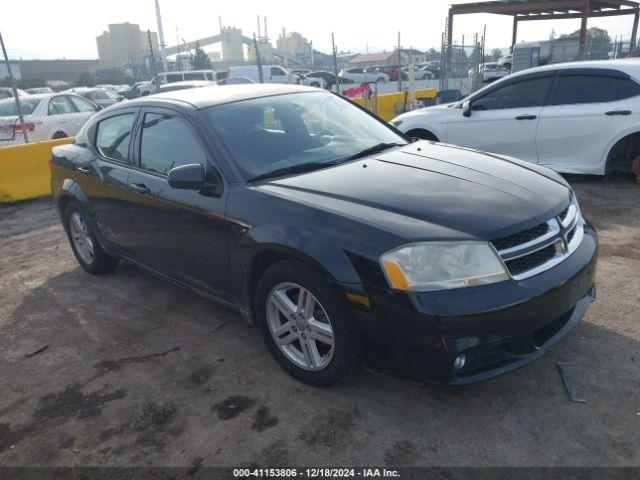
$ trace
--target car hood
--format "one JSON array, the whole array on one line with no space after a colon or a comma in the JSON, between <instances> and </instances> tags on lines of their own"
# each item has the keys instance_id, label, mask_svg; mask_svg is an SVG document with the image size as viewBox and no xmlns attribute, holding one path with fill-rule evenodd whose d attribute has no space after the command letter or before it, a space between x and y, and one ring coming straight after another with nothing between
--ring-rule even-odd
<instances>
[{"instance_id":1,"label":"car hood","mask_svg":"<svg viewBox=\"0 0 640 480\"><path fill-rule=\"evenodd\" d=\"M440 237L493 239L540 224L561 211L569 203L571 190L557 174L545 168L464 148L421 141L363 159L334 167L259 184L258 189L305 203L315 208L330 210L378 226L396 234L412 239Z\"/></svg>"}]
</instances>

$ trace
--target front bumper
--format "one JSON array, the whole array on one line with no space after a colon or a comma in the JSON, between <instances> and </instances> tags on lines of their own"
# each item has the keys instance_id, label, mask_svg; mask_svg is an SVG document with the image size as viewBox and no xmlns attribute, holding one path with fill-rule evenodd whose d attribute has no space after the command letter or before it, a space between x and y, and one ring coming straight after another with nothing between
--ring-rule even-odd
<instances>
[{"instance_id":1,"label":"front bumper","mask_svg":"<svg viewBox=\"0 0 640 480\"><path fill-rule=\"evenodd\" d=\"M365 364L370 367L446 384L464 384L486 379L516 369L541 357L549 347L573 329L580 320L595 297L595 275L597 252L597 237L594 228L586 224L584 238L578 249L562 263L547 271L528 279L454 290L408 294L377 288L367 288L370 306L356 309L357 323L363 339L362 348ZM463 353L467 359L463 368L454 368L454 360Z\"/></svg>"}]
</instances>

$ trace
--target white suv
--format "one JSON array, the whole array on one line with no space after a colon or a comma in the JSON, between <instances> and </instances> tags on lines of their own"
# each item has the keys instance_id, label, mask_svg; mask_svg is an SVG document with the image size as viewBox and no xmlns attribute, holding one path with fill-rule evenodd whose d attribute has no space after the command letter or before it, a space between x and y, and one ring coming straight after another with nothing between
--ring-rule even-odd
<instances>
[{"instance_id":1,"label":"white suv","mask_svg":"<svg viewBox=\"0 0 640 480\"><path fill-rule=\"evenodd\" d=\"M460 102L413 111L396 117L391 123L409 136L444 142L510 156L547 166L559 172L602 175L614 170L630 171L640 152L640 62L634 59L567 63L534 68L513 74L479 90Z\"/></svg>"}]
</instances>

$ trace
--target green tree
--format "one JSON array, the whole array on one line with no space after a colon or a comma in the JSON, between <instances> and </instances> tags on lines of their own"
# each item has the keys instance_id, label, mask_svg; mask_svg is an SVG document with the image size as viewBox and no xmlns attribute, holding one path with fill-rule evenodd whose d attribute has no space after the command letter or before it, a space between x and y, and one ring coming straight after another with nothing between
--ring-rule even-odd
<instances>
[{"instance_id":1,"label":"green tree","mask_svg":"<svg viewBox=\"0 0 640 480\"><path fill-rule=\"evenodd\" d=\"M607 30L596 27L592 27L586 30L586 40L595 43L599 44L610 43L611 39L607 31ZM572 33L560 35L559 39L580 39L580 30L577 30Z\"/></svg>"},{"instance_id":2,"label":"green tree","mask_svg":"<svg viewBox=\"0 0 640 480\"><path fill-rule=\"evenodd\" d=\"M430 48L426 53L426 57L427 61L431 61L440 60L441 58L441 53L433 48Z\"/></svg>"},{"instance_id":3,"label":"green tree","mask_svg":"<svg viewBox=\"0 0 640 480\"><path fill-rule=\"evenodd\" d=\"M199 43L196 43L195 53L191 56L190 61L193 68L197 70L210 69L212 68L211 62L208 56L204 50L200 47Z\"/></svg>"}]
</instances>

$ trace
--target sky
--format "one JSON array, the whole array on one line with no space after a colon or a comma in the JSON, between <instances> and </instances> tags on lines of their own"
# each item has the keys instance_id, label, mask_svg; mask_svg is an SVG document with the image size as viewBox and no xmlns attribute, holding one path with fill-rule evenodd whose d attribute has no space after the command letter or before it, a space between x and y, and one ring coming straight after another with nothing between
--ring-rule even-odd
<instances>
[{"instance_id":1,"label":"sky","mask_svg":"<svg viewBox=\"0 0 640 480\"><path fill-rule=\"evenodd\" d=\"M315 49L329 53L331 49L331 32L335 34L338 50L357 52L392 50L397 43L397 34L401 32L401 46L422 49L439 48L449 4L468 2L444 0L403 0L399 6L393 2L369 1L365 2L328 0L304 2L300 0L224 0L160 0L166 45L175 45L177 37L189 41L219 33L218 16L222 17L222 25L239 27L249 37L257 30L257 15L268 17L268 31L273 43L284 27L288 32L297 31L312 41ZM54 58L83 59L97 58L96 37L111 23L138 23L141 29L157 31L154 0L29 0L27 8L18 8L20 2L11 3L17 8L3 8L0 18L0 30L11 59L50 59ZM509 47L511 40L512 17L497 15L475 14L455 16L453 39L460 41L464 34L466 43L486 25L486 49ZM570 33L579 28L579 19L572 20L520 22L517 41L530 41L548 39L552 27L557 34ZM616 36L630 37L633 16L590 19L589 25L607 29L612 39ZM214 46L204 50L215 50Z\"/></svg>"}]
</instances>

